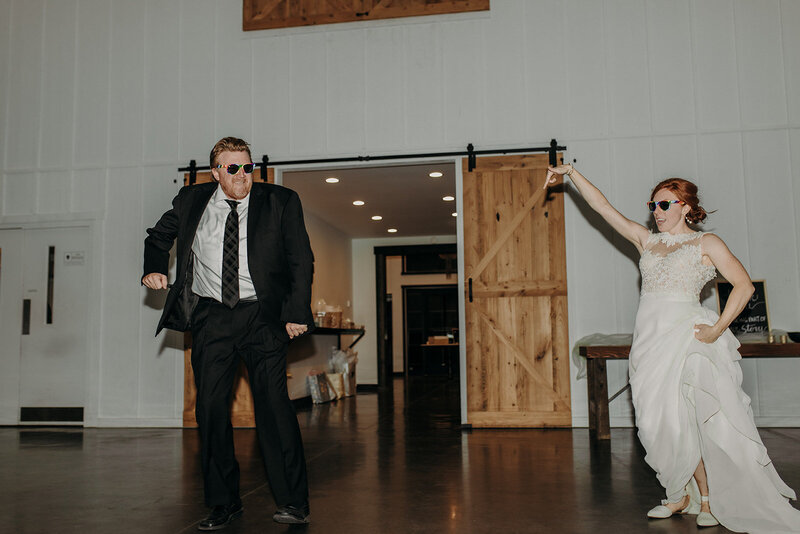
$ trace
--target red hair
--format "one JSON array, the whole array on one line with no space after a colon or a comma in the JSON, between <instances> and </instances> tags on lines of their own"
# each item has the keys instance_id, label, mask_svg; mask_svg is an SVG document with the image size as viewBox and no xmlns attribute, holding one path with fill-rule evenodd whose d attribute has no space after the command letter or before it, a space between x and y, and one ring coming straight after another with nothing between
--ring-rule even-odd
<instances>
[{"instance_id":1,"label":"red hair","mask_svg":"<svg viewBox=\"0 0 800 534\"><path fill-rule=\"evenodd\" d=\"M684 202L690 209L686 216L687 221L691 223L699 223L706 219L708 214L704 208L699 204L698 191L698 187L693 183L687 180L679 178L669 178L657 184L653 190L650 198L651 202L660 190L665 189L673 193L680 200Z\"/></svg>"}]
</instances>

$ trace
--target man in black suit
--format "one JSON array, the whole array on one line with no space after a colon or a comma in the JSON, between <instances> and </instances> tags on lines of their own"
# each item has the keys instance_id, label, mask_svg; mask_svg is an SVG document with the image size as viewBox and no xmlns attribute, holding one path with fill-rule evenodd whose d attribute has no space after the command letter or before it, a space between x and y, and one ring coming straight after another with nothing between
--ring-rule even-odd
<instances>
[{"instance_id":1,"label":"man in black suit","mask_svg":"<svg viewBox=\"0 0 800 534\"><path fill-rule=\"evenodd\" d=\"M212 508L210 515L197 526L200 531L221 529L243 512L239 491L239 467L235 457L230 412L233 382L240 357L247 366L254 402L257 433L271 489L278 508L272 519L281 523L307 523L309 515L307 475L299 424L287 391L286 374L287 341L314 328L310 305L313 270L313 257L297 193L272 184L253 183L253 164L247 142L228 136L217 143L210 153L211 169L215 182L182 188L173 201L173 207L162 216L145 238L143 284L152 289L167 289L169 251L177 238L177 275L167 297L156 335L163 328L192 332L192 363L197 391L196 414L200 435L206 505Z\"/></svg>"}]
</instances>

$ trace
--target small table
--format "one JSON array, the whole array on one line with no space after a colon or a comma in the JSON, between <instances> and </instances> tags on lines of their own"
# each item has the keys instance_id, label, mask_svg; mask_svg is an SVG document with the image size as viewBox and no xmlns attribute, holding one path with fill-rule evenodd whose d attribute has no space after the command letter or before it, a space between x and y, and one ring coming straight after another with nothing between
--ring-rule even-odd
<instances>
[{"instance_id":1,"label":"small table","mask_svg":"<svg viewBox=\"0 0 800 534\"><path fill-rule=\"evenodd\" d=\"M628 359L631 345L588 345L579 347L579 354L587 358L587 375L589 426L591 436L599 440L610 440L608 384L607 383L606 360ZM742 343L738 351L743 358L764 357L800 357L800 343L789 342L787 343Z\"/></svg>"},{"instance_id":2,"label":"small table","mask_svg":"<svg viewBox=\"0 0 800 534\"><path fill-rule=\"evenodd\" d=\"M341 328L317 327L310 333L313 335L336 335L338 340L336 348L341 349L341 335L353 335L357 336L348 347L348 350L352 348L362 339L365 334L365 328Z\"/></svg>"}]
</instances>

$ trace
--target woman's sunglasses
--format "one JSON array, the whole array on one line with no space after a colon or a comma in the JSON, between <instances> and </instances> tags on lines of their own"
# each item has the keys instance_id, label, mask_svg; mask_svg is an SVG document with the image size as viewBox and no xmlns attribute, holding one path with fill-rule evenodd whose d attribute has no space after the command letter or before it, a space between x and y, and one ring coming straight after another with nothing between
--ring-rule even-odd
<instances>
[{"instance_id":1,"label":"woman's sunglasses","mask_svg":"<svg viewBox=\"0 0 800 534\"><path fill-rule=\"evenodd\" d=\"M245 174L251 174L255 168L255 164L251 163L246 164L231 164L225 167L228 174L232 175L236 175L239 171L240 168L243 168ZM217 169L224 167L221 165L217 165Z\"/></svg>"},{"instance_id":2,"label":"woman's sunglasses","mask_svg":"<svg viewBox=\"0 0 800 534\"><path fill-rule=\"evenodd\" d=\"M672 204L677 204L684 205L686 202L679 200L672 200L668 201L664 200L662 201L650 201L646 202L647 208L648 206L649 211L654 212L657 206L663 211L667 211Z\"/></svg>"}]
</instances>

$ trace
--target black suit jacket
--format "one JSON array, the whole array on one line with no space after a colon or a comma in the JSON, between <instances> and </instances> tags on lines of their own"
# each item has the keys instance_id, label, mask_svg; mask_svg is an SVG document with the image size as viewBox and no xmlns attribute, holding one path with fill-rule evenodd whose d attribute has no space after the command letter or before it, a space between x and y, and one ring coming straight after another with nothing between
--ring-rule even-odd
<instances>
[{"instance_id":1,"label":"black suit jacket","mask_svg":"<svg viewBox=\"0 0 800 534\"><path fill-rule=\"evenodd\" d=\"M288 340L284 325L288 322L308 325L310 333L314 326L310 304L313 273L313 256L304 223L300 199L294 191L273 184L254 183L251 190L247 218L248 266L258 299L260 316L267 322L279 339ZM163 214L154 227L148 229L144 249L144 276L151 273L168 274L169 252L177 238L177 270L176 279L168 293L163 312L156 331L156 336L164 328L183 331L191 329L192 312L198 300L191 290L193 279L193 254L191 250L198 225L207 204L217 187L217 182L182 187L173 201L173 208Z\"/></svg>"}]
</instances>

